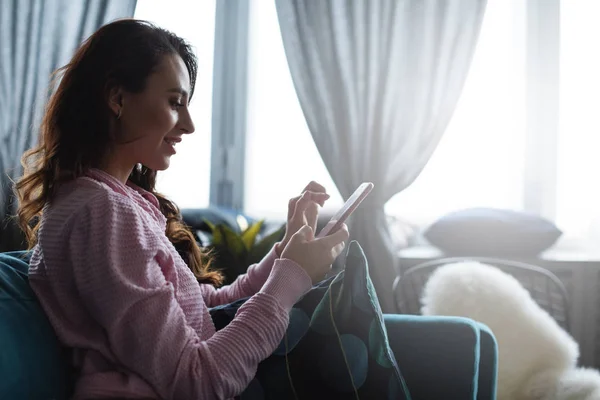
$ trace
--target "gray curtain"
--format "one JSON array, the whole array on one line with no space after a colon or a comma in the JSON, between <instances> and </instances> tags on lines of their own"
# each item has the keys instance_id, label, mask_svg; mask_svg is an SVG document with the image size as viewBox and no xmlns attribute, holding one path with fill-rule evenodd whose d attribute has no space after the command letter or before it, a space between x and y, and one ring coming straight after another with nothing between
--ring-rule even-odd
<instances>
[{"instance_id":1,"label":"gray curtain","mask_svg":"<svg viewBox=\"0 0 600 400\"><path fill-rule=\"evenodd\" d=\"M0 225L0 252L23 247L21 232L16 228L14 217L16 206L12 192L12 180L17 180L21 173L20 158L23 152L35 144L45 102L48 98L50 79L53 71L67 63L79 44L101 26L117 18L132 17L135 9L136 0L1 0L0 5L0 152Z\"/></svg>"},{"instance_id":2,"label":"gray curtain","mask_svg":"<svg viewBox=\"0 0 600 400\"><path fill-rule=\"evenodd\" d=\"M372 181L376 185L374 191L354 215L350 226L352 238L361 242L369 260L371 274L384 312L394 312L391 290L398 262L383 206L393 196L408 187L420 173L435 149L451 117L462 89L475 48L487 0L276 0L279 21L287 58L299 100L316 145L337 187L346 199L362 181Z\"/></svg>"}]
</instances>

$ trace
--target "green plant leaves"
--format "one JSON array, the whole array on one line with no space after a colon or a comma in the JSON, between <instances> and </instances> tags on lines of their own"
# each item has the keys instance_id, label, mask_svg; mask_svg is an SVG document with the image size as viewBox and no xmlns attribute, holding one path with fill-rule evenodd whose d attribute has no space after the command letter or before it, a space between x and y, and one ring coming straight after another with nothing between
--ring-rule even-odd
<instances>
[{"instance_id":1,"label":"green plant leaves","mask_svg":"<svg viewBox=\"0 0 600 400\"><path fill-rule=\"evenodd\" d=\"M224 225L220 225L216 227L219 232L222 238L222 242L220 244L229 250L232 254L241 259L245 258L247 251L246 247L243 240L241 236L230 228Z\"/></svg>"},{"instance_id":2,"label":"green plant leaves","mask_svg":"<svg viewBox=\"0 0 600 400\"><path fill-rule=\"evenodd\" d=\"M211 231L211 235L212 237L210 243L214 244L216 239L216 241L218 243L222 243L223 241L222 237L218 231L217 230L215 225L207 220L204 220L206 224L207 224ZM215 239L215 234L217 236ZM210 244L209 246L206 247L210 247Z\"/></svg>"},{"instance_id":3,"label":"green plant leaves","mask_svg":"<svg viewBox=\"0 0 600 400\"><path fill-rule=\"evenodd\" d=\"M223 224L215 225L205 220L211 231L212 237L212 242L205 248L211 251L213 267L221 271L224 275L226 283L231 283L240 275L246 273L248 267L253 264L260 262L277 242L281 240L285 233L285 225L257 242L258 236L263 228L264 221L262 220L253 224L240 234L235 231L228 226Z\"/></svg>"},{"instance_id":4,"label":"green plant leaves","mask_svg":"<svg viewBox=\"0 0 600 400\"><path fill-rule=\"evenodd\" d=\"M264 222L263 220L262 220L252 225L242 233L242 240L245 246L246 250L250 250L254 246L257 236L261 230Z\"/></svg>"},{"instance_id":5,"label":"green plant leaves","mask_svg":"<svg viewBox=\"0 0 600 400\"><path fill-rule=\"evenodd\" d=\"M263 238L251 248L249 252L248 261L249 265L257 263L271 250L276 243L282 240L285 234L285 230L286 226L284 225L279 229L268 235Z\"/></svg>"}]
</instances>

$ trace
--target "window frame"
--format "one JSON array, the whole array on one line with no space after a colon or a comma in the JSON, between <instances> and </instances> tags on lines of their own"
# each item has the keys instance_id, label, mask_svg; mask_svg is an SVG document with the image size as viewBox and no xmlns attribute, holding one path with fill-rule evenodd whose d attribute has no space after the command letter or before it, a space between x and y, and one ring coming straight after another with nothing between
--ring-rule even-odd
<instances>
[{"instance_id":1,"label":"window frame","mask_svg":"<svg viewBox=\"0 0 600 400\"><path fill-rule=\"evenodd\" d=\"M247 108L247 81L249 61L248 57L249 9L249 1L227 0L218 0L216 6L215 19L215 42L214 49L211 157L209 206L218 206L243 211L245 179L244 169L245 163L246 116Z\"/></svg>"}]
</instances>

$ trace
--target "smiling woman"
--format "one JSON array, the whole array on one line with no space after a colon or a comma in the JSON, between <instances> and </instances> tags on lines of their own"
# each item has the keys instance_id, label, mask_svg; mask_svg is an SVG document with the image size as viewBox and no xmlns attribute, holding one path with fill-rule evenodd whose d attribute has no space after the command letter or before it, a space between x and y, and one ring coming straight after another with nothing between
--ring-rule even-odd
<instances>
[{"instance_id":1,"label":"smiling woman","mask_svg":"<svg viewBox=\"0 0 600 400\"><path fill-rule=\"evenodd\" d=\"M289 201L290 215L284 237L266 255L232 283L221 288L222 274L210 268L191 231L184 226L176 205L155 190L156 172L168 168L177 143L195 130L188 107L195 90L196 58L186 41L171 32L144 21L123 18L103 26L79 47L70 61L59 72L61 79L46 108L38 145L23 156L24 174L16 186L19 197L19 220L32 248L28 280L63 346L71 350L76 379L74 399L103 398L200 398L204 399L233 398L241 393L255 374L258 364L274 351L284 335L292 305L329 271L349 235L346 228L319 240L311 236L316 226L315 210L328 197L321 185L310 183L302 195ZM243 298L248 298L227 328L216 332L208 309Z\"/></svg>"},{"instance_id":2,"label":"smiling woman","mask_svg":"<svg viewBox=\"0 0 600 400\"><path fill-rule=\"evenodd\" d=\"M217 284L221 282L220 274L208 271L203 263L201 252L191 232L181 223L176 205L155 190L156 173L169 167L171 157L175 152L174 143L195 130L187 106L194 92L197 67L196 59L189 45L182 39L170 32L143 21L124 19L104 26L82 44L69 63L59 70L60 82L56 91L49 100L42 123L39 144L23 155L24 174L16 185L19 201L19 222L31 247L37 244L45 219L44 209L58 201L70 185L77 187L80 180L97 171L118 181L122 187L132 186L152 203L164 221L166 236L185 258L189 267L201 282Z\"/></svg>"}]
</instances>

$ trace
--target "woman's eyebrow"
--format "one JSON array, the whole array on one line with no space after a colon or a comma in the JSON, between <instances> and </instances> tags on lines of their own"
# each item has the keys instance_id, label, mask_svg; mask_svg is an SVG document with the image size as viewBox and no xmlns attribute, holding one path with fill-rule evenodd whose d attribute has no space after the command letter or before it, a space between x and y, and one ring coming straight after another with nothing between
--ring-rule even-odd
<instances>
[{"instance_id":1,"label":"woman's eyebrow","mask_svg":"<svg viewBox=\"0 0 600 400\"><path fill-rule=\"evenodd\" d=\"M189 96L188 95L188 92L182 88L178 87L174 88L172 88L167 91L168 92L178 93L185 97Z\"/></svg>"}]
</instances>

